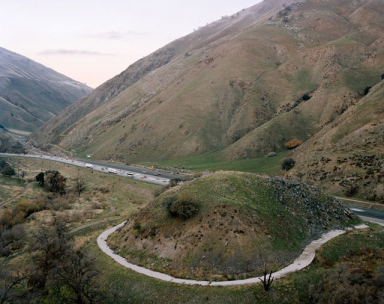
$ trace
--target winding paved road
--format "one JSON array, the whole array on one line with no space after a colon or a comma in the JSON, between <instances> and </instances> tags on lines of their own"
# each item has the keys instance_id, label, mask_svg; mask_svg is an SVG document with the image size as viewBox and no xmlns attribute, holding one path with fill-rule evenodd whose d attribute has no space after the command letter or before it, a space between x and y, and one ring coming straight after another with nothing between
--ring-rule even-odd
<instances>
[{"instance_id":1,"label":"winding paved road","mask_svg":"<svg viewBox=\"0 0 384 304\"><path fill-rule=\"evenodd\" d=\"M232 286L252 284L260 283L260 281L264 277L256 277L242 280L224 281L201 281L175 278L169 275L144 268L130 263L124 258L118 255L112 250L109 247L106 242L108 236L120 228L123 227L126 222L120 224L105 231L98 236L97 243L99 248L117 262L123 266L141 274L164 281L180 284L190 285L213 286ZM314 259L316 250L328 241L346 232L348 230L334 230L325 234L319 239L314 241L307 245L302 254L290 265L271 275L275 278L281 278L289 274L300 270L308 266ZM356 229L364 229L369 226L364 225L355 226Z\"/></svg>"}]
</instances>

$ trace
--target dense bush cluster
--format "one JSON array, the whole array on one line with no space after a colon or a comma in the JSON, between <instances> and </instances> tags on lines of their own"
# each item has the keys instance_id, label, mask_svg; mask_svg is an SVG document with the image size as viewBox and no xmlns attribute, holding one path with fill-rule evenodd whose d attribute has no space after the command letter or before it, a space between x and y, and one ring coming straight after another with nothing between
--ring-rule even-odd
<instances>
[{"instance_id":1,"label":"dense bush cluster","mask_svg":"<svg viewBox=\"0 0 384 304\"><path fill-rule=\"evenodd\" d=\"M35 178L39 185L45 188L51 192L63 194L65 193L66 184L66 180L68 180L58 171L49 171L45 172L40 172Z\"/></svg>"},{"instance_id":2,"label":"dense bush cluster","mask_svg":"<svg viewBox=\"0 0 384 304\"><path fill-rule=\"evenodd\" d=\"M29 217L35 213L44 210L49 210L60 211L71 208L70 203L73 197L69 196L54 196L50 195L39 195L32 201L24 199L20 201L12 208L8 208L3 211L0 217L0 256L7 256L11 254L16 250L20 249L20 245L24 236L20 231L25 231L19 227L23 227L24 223L28 221ZM63 218L63 221L70 222L74 220L78 220L76 217L77 214L73 214L70 218Z\"/></svg>"},{"instance_id":3,"label":"dense bush cluster","mask_svg":"<svg viewBox=\"0 0 384 304\"><path fill-rule=\"evenodd\" d=\"M26 233L25 232L24 226L23 224L13 225L11 229L5 229L4 227L0 227L0 257L6 257L12 254L13 252L22 248L25 242L25 237Z\"/></svg>"},{"instance_id":4,"label":"dense bush cluster","mask_svg":"<svg viewBox=\"0 0 384 304\"><path fill-rule=\"evenodd\" d=\"M173 217L177 217L182 219L186 219L190 218L199 212L199 204L192 197L184 195L179 198L175 196L167 197L163 199L163 204L166 209L171 216Z\"/></svg>"},{"instance_id":5,"label":"dense bush cluster","mask_svg":"<svg viewBox=\"0 0 384 304\"><path fill-rule=\"evenodd\" d=\"M39 211L44 209L45 205L42 203L30 202L26 200L22 200L17 203L13 209L5 209L0 219L0 227L4 229L9 229L18 224L24 223L25 219L32 214Z\"/></svg>"}]
</instances>

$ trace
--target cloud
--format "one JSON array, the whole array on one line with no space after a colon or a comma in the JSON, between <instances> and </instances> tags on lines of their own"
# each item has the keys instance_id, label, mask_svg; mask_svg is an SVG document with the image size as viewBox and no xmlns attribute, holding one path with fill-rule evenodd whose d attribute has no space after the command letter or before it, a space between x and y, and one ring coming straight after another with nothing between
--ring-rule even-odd
<instances>
[{"instance_id":1,"label":"cloud","mask_svg":"<svg viewBox=\"0 0 384 304\"><path fill-rule=\"evenodd\" d=\"M117 39L115 40L121 39L125 39L132 36L139 36L146 35L146 33L142 33L131 31L124 32L112 31L107 31L109 32L105 32L91 35L90 36L94 38L107 39Z\"/></svg>"},{"instance_id":2,"label":"cloud","mask_svg":"<svg viewBox=\"0 0 384 304\"><path fill-rule=\"evenodd\" d=\"M38 54L47 55L83 55L102 56L107 56L112 54L110 54L102 53L94 51L83 50L79 50L59 49L50 49L41 52Z\"/></svg>"}]
</instances>

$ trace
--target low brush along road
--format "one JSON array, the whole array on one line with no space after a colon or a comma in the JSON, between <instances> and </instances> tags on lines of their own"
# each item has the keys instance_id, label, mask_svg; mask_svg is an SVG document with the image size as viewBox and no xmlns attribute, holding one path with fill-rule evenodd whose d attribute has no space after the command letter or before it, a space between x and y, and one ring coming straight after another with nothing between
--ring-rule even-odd
<instances>
[{"instance_id":1,"label":"low brush along road","mask_svg":"<svg viewBox=\"0 0 384 304\"><path fill-rule=\"evenodd\" d=\"M88 168L91 170L102 172L110 174L114 174L119 176L143 181L150 183L161 185L167 185L171 179L176 178L181 178L181 176L179 175L151 170L143 168L119 164L113 164L91 160L87 160L54 156L41 154L37 155L31 154L22 154L0 153L0 157L17 157L32 158L44 160L54 161L64 163L71 165L81 167L85 169L87 164L92 164L93 168ZM114 169L113 173L108 172L108 168Z\"/></svg>"}]
</instances>

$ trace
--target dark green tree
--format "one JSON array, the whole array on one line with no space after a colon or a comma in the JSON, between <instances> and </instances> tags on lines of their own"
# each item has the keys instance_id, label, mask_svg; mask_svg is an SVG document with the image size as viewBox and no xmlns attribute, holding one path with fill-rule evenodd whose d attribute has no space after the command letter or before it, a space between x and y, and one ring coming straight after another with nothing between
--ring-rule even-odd
<instances>
[{"instance_id":1,"label":"dark green tree","mask_svg":"<svg viewBox=\"0 0 384 304\"><path fill-rule=\"evenodd\" d=\"M44 172L40 172L37 176L36 174L35 180L39 183L40 186L44 187L45 177L44 179L45 174Z\"/></svg>"}]
</instances>

